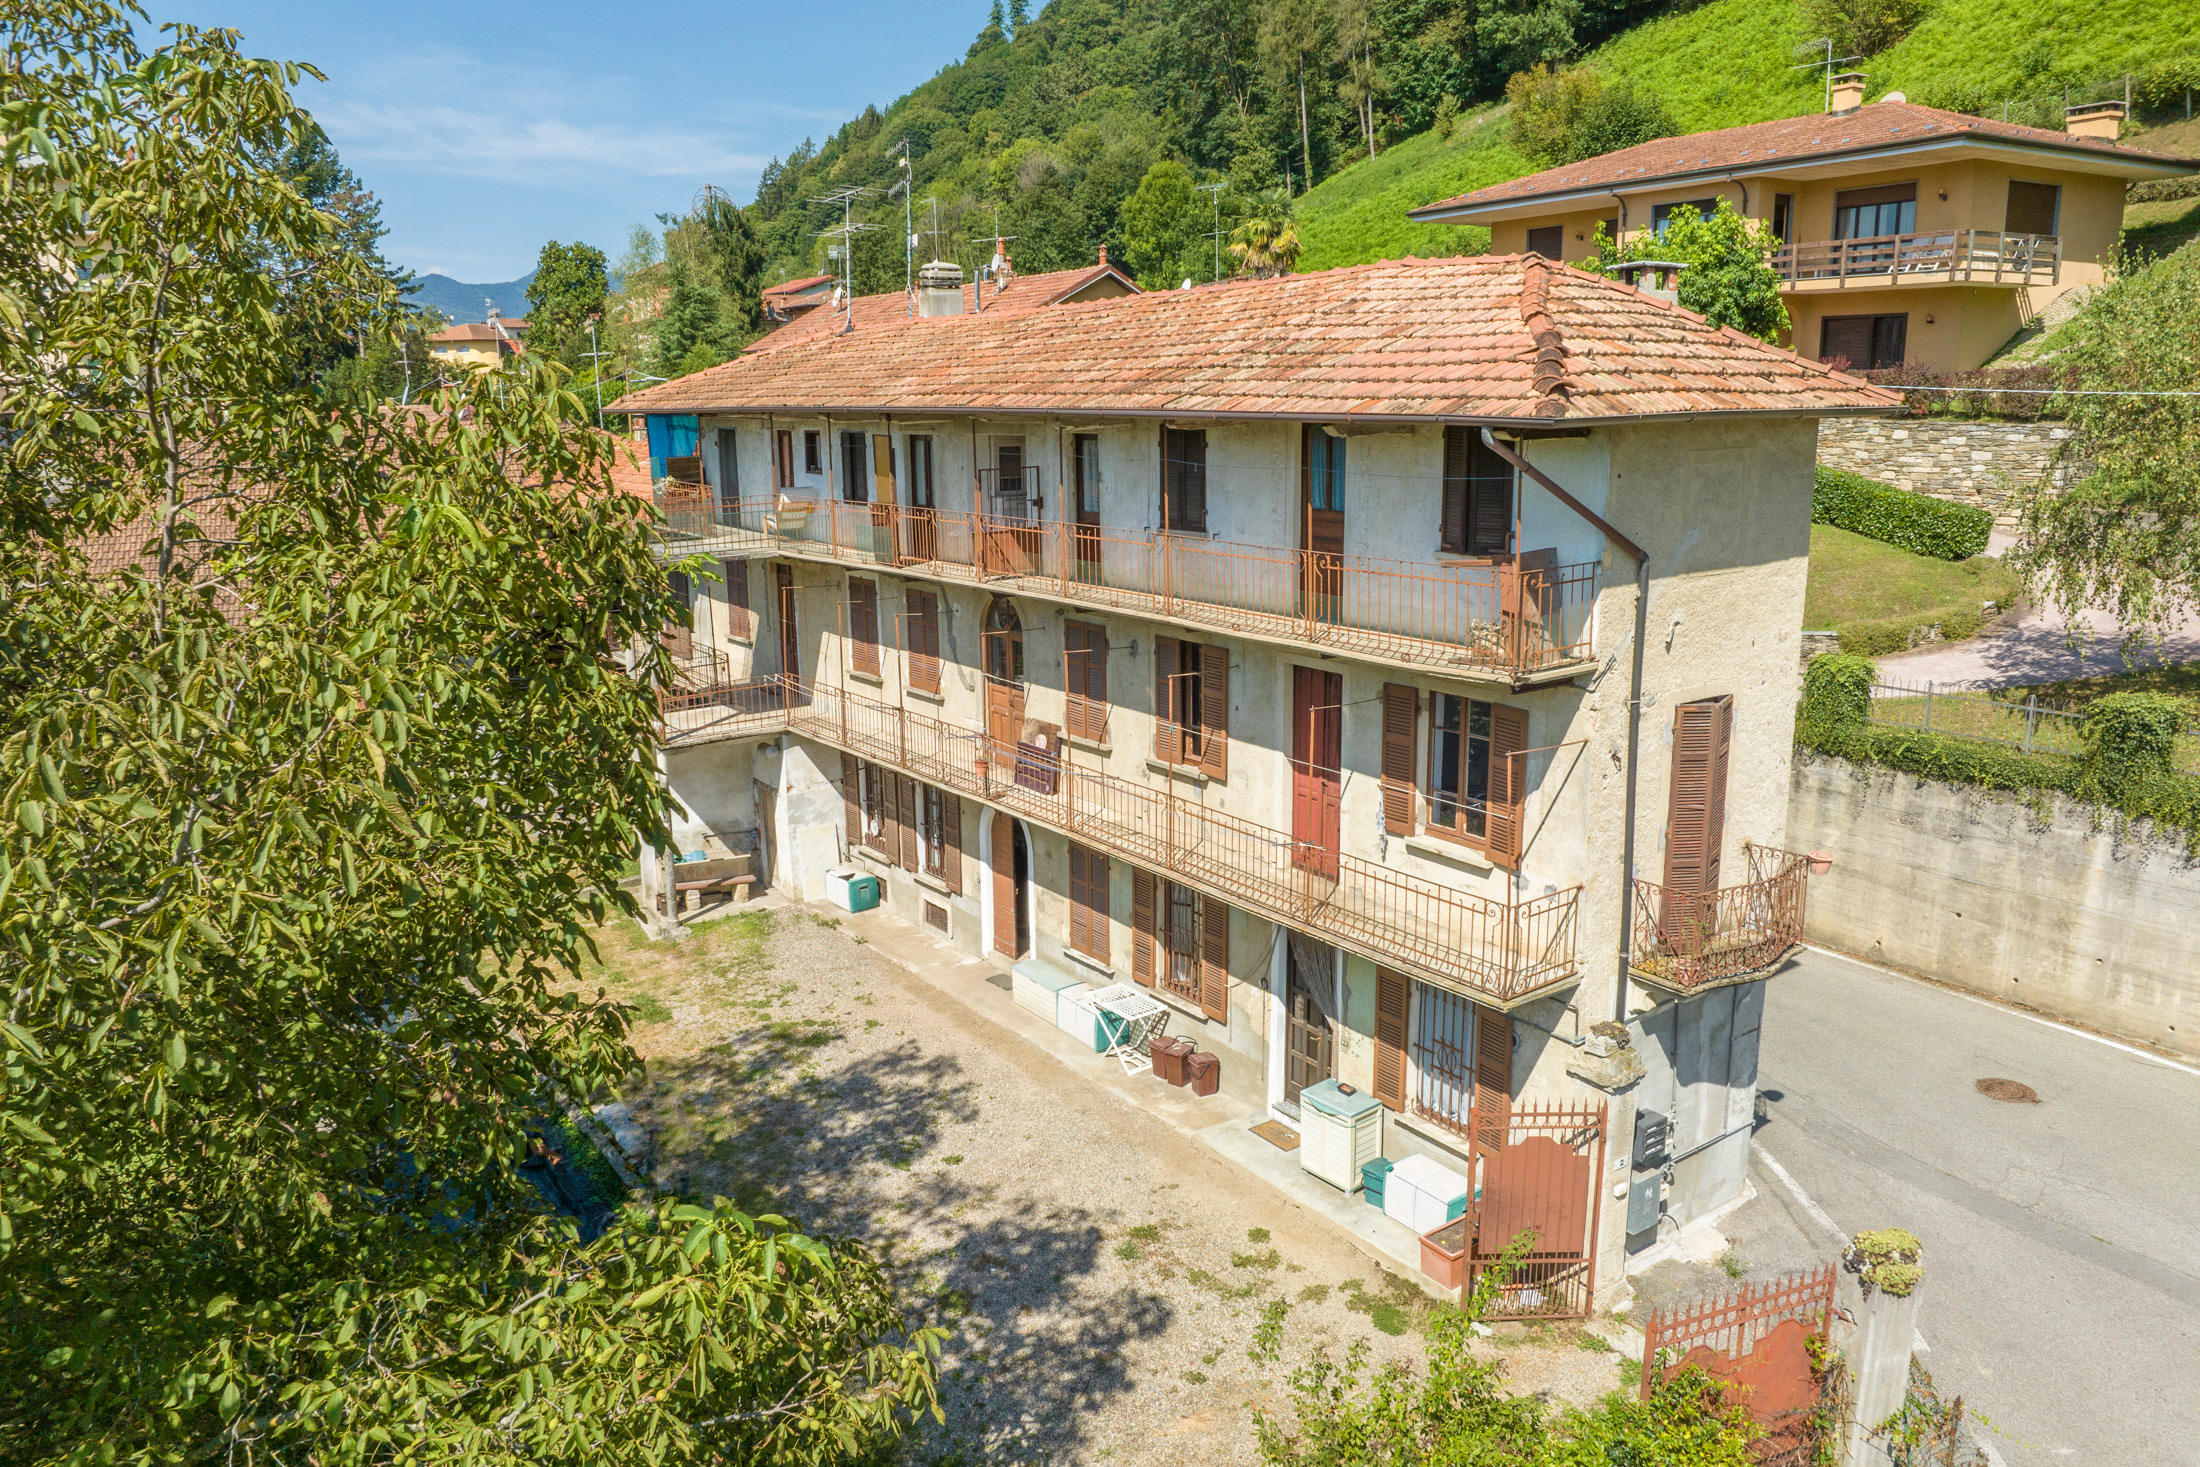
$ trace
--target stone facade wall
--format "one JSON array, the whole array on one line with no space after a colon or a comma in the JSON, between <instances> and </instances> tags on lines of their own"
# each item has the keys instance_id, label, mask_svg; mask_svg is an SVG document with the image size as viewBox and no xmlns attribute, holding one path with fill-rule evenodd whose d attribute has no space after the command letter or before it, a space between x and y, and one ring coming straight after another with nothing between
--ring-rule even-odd
<instances>
[{"instance_id":1,"label":"stone facade wall","mask_svg":"<svg viewBox=\"0 0 2200 1467\"><path fill-rule=\"evenodd\" d=\"M2003 529L2012 527L2016 513L2015 490L2042 482L2061 482L2062 474L2053 460L2073 431L2062 424L1867 418L1820 420L1817 459L1825 467L1856 472L1900 488L1989 509Z\"/></svg>"}]
</instances>

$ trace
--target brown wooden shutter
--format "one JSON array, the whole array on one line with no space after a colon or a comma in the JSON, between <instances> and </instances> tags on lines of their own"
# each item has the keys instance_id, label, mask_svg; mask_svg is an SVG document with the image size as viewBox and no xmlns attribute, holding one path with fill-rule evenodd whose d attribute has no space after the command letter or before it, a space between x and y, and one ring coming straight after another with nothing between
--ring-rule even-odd
<instances>
[{"instance_id":1,"label":"brown wooden shutter","mask_svg":"<svg viewBox=\"0 0 2200 1467\"><path fill-rule=\"evenodd\" d=\"M1724 782L1731 731L1731 698L1724 697L1678 705L1675 710L1663 885L1674 892L1703 893L1716 890L1723 833Z\"/></svg>"},{"instance_id":2,"label":"brown wooden shutter","mask_svg":"<svg viewBox=\"0 0 2200 1467\"><path fill-rule=\"evenodd\" d=\"M1447 426L1444 430L1440 548L1447 553L1467 553L1470 456L1470 434L1475 430L1458 426Z\"/></svg>"},{"instance_id":3,"label":"brown wooden shutter","mask_svg":"<svg viewBox=\"0 0 2200 1467\"><path fill-rule=\"evenodd\" d=\"M1202 692L1201 725L1202 769L1210 778L1225 779L1228 771L1229 649L1224 645L1204 644L1200 647Z\"/></svg>"},{"instance_id":4,"label":"brown wooden shutter","mask_svg":"<svg viewBox=\"0 0 2200 1467\"><path fill-rule=\"evenodd\" d=\"M995 812L992 817L991 864L993 883L993 945L996 952L1011 958L1020 957L1016 892L1013 867L1014 819L1005 813Z\"/></svg>"},{"instance_id":5,"label":"brown wooden shutter","mask_svg":"<svg viewBox=\"0 0 2200 1467\"><path fill-rule=\"evenodd\" d=\"M1470 497L1467 552L1476 555L1503 555L1512 550L1513 493L1515 472L1512 465L1489 449L1477 431L1469 441Z\"/></svg>"},{"instance_id":6,"label":"brown wooden shutter","mask_svg":"<svg viewBox=\"0 0 2200 1467\"><path fill-rule=\"evenodd\" d=\"M793 443L791 430L778 430L775 435L774 463L775 467L775 487L781 489L792 488L794 480Z\"/></svg>"},{"instance_id":7,"label":"brown wooden shutter","mask_svg":"<svg viewBox=\"0 0 2200 1467\"><path fill-rule=\"evenodd\" d=\"M906 592L907 620L907 675L911 688L937 693L941 686L941 669L938 652L939 636L937 596L933 592L911 589Z\"/></svg>"},{"instance_id":8,"label":"brown wooden shutter","mask_svg":"<svg viewBox=\"0 0 2200 1467\"><path fill-rule=\"evenodd\" d=\"M1509 1105L1512 1080L1513 1028L1510 1014L1476 1006L1476 1039L1471 1121L1475 1149L1488 1155L1504 1149L1509 1122Z\"/></svg>"},{"instance_id":9,"label":"brown wooden shutter","mask_svg":"<svg viewBox=\"0 0 2200 1467\"><path fill-rule=\"evenodd\" d=\"M1109 876L1108 859L1098 853L1072 843L1069 847L1072 949L1104 962L1109 960L1108 882Z\"/></svg>"},{"instance_id":10,"label":"brown wooden shutter","mask_svg":"<svg viewBox=\"0 0 2200 1467\"><path fill-rule=\"evenodd\" d=\"M1374 1094L1381 1103L1395 1111L1403 1111L1405 1107L1407 1016L1409 985L1405 977L1379 967L1376 971L1376 994L1374 1024Z\"/></svg>"},{"instance_id":11,"label":"brown wooden shutter","mask_svg":"<svg viewBox=\"0 0 2200 1467\"><path fill-rule=\"evenodd\" d=\"M913 834L912 815L904 798L904 781L902 777L881 767L876 767L875 776L882 781L883 807L882 830L877 847L898 864L905 841Z\"/></svg>"},{"instance_id":12,"label":"brown wooden shutter","mask_svg":"<svg viewBox=\"0 0 2200 1467\"><path fill-rule=\"evenodd\" d=\"M922 817L921 790L914 780L903 776L888 776L899 785L901 820L895 847L901 867L913 873L921 870L919 830Z\"/></svg>"},{"instance_id":13,"label":"brown wooden shutter","mask_svg":"<svg viewBox=\"0 0 2200 1467\"><path fill-rule=\"evenodd\" d=\"M1871 338L1873 318L1868 316L1825 317L1822 322L1819 359L1824 362L1844 361L1859 370L1872 366Z\"/></svg>"},{"instance_id":14,"label":"brown wooden shutter","mask_svg":"<svg viewBox=\"0 0 2200 1467\"><path fill-rule=\"evenodd\" d=\"M849 632L852 645L851 662L856 671L875 676L880 673L878 612L878 595L875 581L852 577L849 581Z\"/></svg>"},{"instance_id":15,"label":"brown wooden shutter","mask_svg":"<svg viewBox=\"0 0 2200 1467\"><path fill-rule=\"evenodd\" d=\"M943 792L941 796L941 828L942 838L941 881L953 893L962 894L962 820L959 798Z\"/></svg>"},{"instance_id":16,"label":"brown wooden shutter","mask_svg":"<svg viewBox=\"0 0 2200 1467\"><path fill-rule=\"evenodd\" d=\"M1156 636L1153 640L1155 668L1155 715L1156 723L1154 757L1161 762L1174 764L1182 761L1182 741L1179 727L1180 716L1175 697L1179 685L1175 678L1181 663L1180 644L1175 638Z\"/></svg>"},{"instance_id":17,"label":"brown wooden shutter","mask_svg":"<svg viewBox=\"0 0 2200 1467\"><path fill-rule=\"evenodd\" d=\"M845 827L845 845L850 852L862 841L863 821L860 800L861 786L860 761L850 754L843 753L841 758Z\"/></svg>"},{"instance_id":18,"label":"brown wooden shutter","mask_svg":"<svg viewBox=\"0 0 2200 1467\"><path fill-rule=\"evenodd\" d=\"M1146 870L1134 868L1132 925L1133 945L1132 975L1139 984L1152 987L1155 981L1156 912L1157 908L1156 878Z\"/></svg>"},{"instance_id":19,"label":"brown wooden shutter","mask_svg":"<svg viewBox=\"0 0 2200 1467\"><path fill-rule=\"evenodd\" d=\"M1490 739L1486 825L1486 853L1494 865L1510 870L1518 867L1524 830L1525 760L1507 757L1528 747L1528 713L1522 708L1493 704Z\"/></svg>"},{"instance_id":20,"label":"brown wooden shutter","mask_svg":"<svg viewBox=\"0 0 2200 1467\"><path fill-rule=\"evenodd\" d=\"M753 641L756 623L751 603L749 561L729 558L722 563L729 613L729 632L736 640Z\"/></svg>"},{"instance_id":21,"label":"brown wooden shutter","mask_svg":"<svg viewBox=\"0 0 2200 1467\"><path fill-rule=\"evenodd\" d=\"M1210 1019L1227 1020L1230 909L1226 904L1213 898L1201 897L1202 952L1201 957L1201 990L1202 1010Z\"/></svg>"},{"instance_id":22,"label":"brown wooden shutter","mask_svg":"<svg viewBox=\"0 0 2200 1467\"><path fill-rule=\"evenodd\" d=\"M1385 832L1400 836L1412 834L1415 809L1415 736L1419 706L1419 691L1409 685L1385 684L1383 694L1381 789Z\"/></svg>"}]
</instances>

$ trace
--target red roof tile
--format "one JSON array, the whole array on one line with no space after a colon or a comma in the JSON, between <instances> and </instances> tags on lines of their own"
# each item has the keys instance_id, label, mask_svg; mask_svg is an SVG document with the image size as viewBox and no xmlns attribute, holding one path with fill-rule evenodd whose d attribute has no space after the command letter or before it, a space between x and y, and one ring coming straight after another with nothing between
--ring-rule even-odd
<instances>
[{"instance_id":1,"label":"red roof tile","mask_svg":"<svg viewBox=\"0 0 2200 1467\"><path fill-rule=\"evenodd\" d=\"M1052 305L1111 275L1132 293L1138 289L1128 276L1112 265L1098 265L1079 269L1012 276L1004 286L986 285L983 302L984 314L1018 314ZM750 351L770 351L840 333L848 318L836 311L812 310L754 343ZM855 329L859 332L910 317L910 299L905 292L888 292L855 298ZM966 314L978 310L973 286L963 286L963 307Z\"/></svg>"},{"instance_id":2,"label":"red roof tile","mask_svg":"<svg viewBox=\"0 0 2200 1467\"><path fill-rule=\"evenodd\" d=\"M2153 173L2163 164L2200 167L2192 161L2092 138L1982 118L1906 102L1883 101L1839 114L1821 113L1663 139L1540 172L1409 211L1413 219L1437 218L1449 212L1624 184L1638 186L1706 171L1774 172L1785 165L1955 138L1980 143L2007 143L2146 165L2142 172Z\"/></svg>"},{"instance_id":3,"label":"red roof tile","mask_svg":"<svg viewBox=\"0 0 2200 1467\"><path fill-rule=\"evenodd\" d=\"M835 277L828 274L824 274L780 283L763 289L760 294L767 297L776 295L797 293L824 284L830 283Z\"/></svg>"},{"instance_id":4,"label":"red roof tile","mask_svg":"<svg viewBox=\"0 0 2200 1467\"><path fill-rule=\"evenodd\" d=\"M509 334L523 334L527 329L527 322L520 318L501 318L495 325L485 322L461 323L447 327L430 335L427 339L432 343L455 343L473 341L494 341L504 339Z\"/></svg>"},{"instance_id":5,"label":"red roof tile","mask_svg":"<svg viewBox=\"0 0 2200 1467\"><path fill-rule=\"evenodd\" d=\"M1667 414L1872 412L1896 407L1899 397L1601 277L1527 256L1393 262L1059 306L926 319L857 320L855 331L815 333L622 398L617 410L639 412L759 411L1061 413L1154 417L1435 418L1618 417Z\"/></svg>"}]
</instances>

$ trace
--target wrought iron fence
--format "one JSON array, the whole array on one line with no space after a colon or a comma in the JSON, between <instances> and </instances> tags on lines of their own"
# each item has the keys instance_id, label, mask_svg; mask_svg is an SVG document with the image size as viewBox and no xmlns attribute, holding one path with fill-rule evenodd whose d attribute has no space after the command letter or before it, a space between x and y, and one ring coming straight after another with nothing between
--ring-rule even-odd
<instances>
[{"instance_id":1,"label":"wrought iron fence","mask_svg":"<svg viewBox=\"0 0 2200 1467\"><path fill-rule=\"evenodd\" d=\"M1744 847L1752 875L1746 883L1704 892L1681 891L1643 880L1636 881L1630 967L1639 975L1662 986L1683 991L1760 972L1775 965L1803 937L1808 859L1798 854L1752 844Z\"/></svg>"},{"instance_id":2,"label":"wrought iron fence","mask_svg":"<svg viewBox=\"0 0 2200 1467\"><path fill-rule=\"evenodd\" d=\"M2054 702L2030 688L1985 689L1945 687L1932 682L1907 683L1881 677L1872 688L1865 721L1872 726L1929 732L1962 740L2018 749L2030 753L2079 757L2083 752L2084 706ZM2174 769L2200 775L2200 723L2189 723L2174 742L2171 759Z\"/></svg>"}]
</instances>

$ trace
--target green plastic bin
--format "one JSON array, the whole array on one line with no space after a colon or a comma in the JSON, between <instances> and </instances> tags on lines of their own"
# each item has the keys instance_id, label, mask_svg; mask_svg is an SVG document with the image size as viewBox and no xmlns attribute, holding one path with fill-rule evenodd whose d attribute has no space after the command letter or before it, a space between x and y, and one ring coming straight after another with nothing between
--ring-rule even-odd
<instances>
[{"instance_id":1,"label":"green plastic bin","mask_svg":"<svg viewBox=\"0 0 2200 1467\"><path fill-rule=\"evenodd\" d=\"M1387 1177L1394 1164L1391 1160L1379 1157L1364 1164L1361 1173L1364 1200L1380 1210L1384 1204L1384 1194Z\"/></svg>"}]
</instances>

